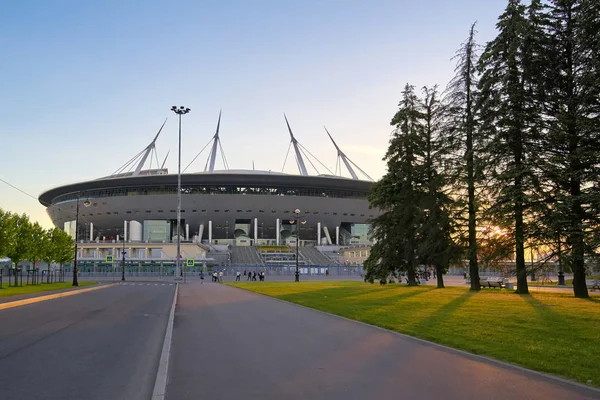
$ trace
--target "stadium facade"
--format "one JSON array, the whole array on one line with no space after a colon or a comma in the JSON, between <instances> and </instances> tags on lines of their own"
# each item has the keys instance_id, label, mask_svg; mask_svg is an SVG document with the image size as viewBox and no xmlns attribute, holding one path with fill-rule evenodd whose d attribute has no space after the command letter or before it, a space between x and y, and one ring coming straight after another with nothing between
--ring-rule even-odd
<instances>
[{"instance_id":1,"label":"stadium facade","mask_svg":"<svg viewBox=\"0 0 600 400\"><path fill-rule=\"evenodd\" d=\"M182 173L181 178L182 197L180 237L183 243L182 258L192 258L199 261L212 260L209 253L226 248L230 250L235 247L294 246L299 232L299 246L344 246L369 244L368 232L370 219L377 215L377 211L369 208L367 197L372 187L372 181L359 179L356 170L369 177L345 155L329 135L337 152L340 175L343 165L352 178L341 177L335 174L309 175L304 160L307 150L296 140L288 123L290 143L298 166L299 175L253 170L214 170L220 147L223 164L227 164L219 139L220 115L216 132L210 143L210 150L204 171L195 173ZM153 141L113 175L99 179L65 185L48 190L39 196L54 224L79 239L80 260L102 260L109 254L118 259L125 250L129 259L171 259L176 256L171 246L177 237L177 174L170 174L162 167L144 169L145 165L155 152L155 144L162 128ZM290 220L296 209L300 209L305 224L293 224Z\"/></svg>"}]
</instances>

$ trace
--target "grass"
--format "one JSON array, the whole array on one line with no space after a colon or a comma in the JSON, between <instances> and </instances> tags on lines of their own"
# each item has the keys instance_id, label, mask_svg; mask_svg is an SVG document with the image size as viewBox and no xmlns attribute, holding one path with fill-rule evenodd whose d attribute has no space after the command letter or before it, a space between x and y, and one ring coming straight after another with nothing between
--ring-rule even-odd
<instances>
[{"instance_id":1,"label":"grass","mask_svg":"<svg viewBox=\"0 0 600 400\"><path fill-rule=\"evenodd\" d=\"M552 278L555 279L551 282L543 282L540 280L538 281L528 282L530 286L558 286L557 278ZM600 280L600 275L594 275L592 276L586 276L586 280ZM573 285L573 279L568 279L566 280L565 281L565 286L568 287L572 287Z\"/></svg>"},{"instance_id":2,"label":"grass","mask_svg":"<svg viewBox=\"0 0 600 400\"><path fill-rule=\"evenodd\" d=\"M22 287L8 287L8 282L3 282L3 287L0 291L0 298L19 295L53 291L73 288L72 284L71 282L57 283L46 284L32 285L28 285L24 283ZM79 282L79 287L93 285L97 282L86 282Z\"/></svg>"},{"instance_id":3,"label":"grass","mask_svg":"<svg viewBox=\"0 0 600 400\"><path fill-rule=\"evenodd\" d=\"M600 296L594 295L589 299L576 299L569 293L534 292L530 295L518 295L506 290L483 290L479 292L469 292L467 288L452 287L444 289L436 289L432 287L413 287L394 285L375 285L359 282L275 282L229 283L234 286L385 328L473 353L486 356L535 370L560 376L600 388Z\"/></svg>"}]
</instances>

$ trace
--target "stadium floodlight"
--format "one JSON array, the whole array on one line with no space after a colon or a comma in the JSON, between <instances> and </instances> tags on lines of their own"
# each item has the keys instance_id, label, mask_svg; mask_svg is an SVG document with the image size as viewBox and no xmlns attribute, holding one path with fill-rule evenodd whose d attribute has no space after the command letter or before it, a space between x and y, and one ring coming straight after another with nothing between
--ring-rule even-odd
<instances>
[{"instance_id":1,"label":"stadium floodlight","mask_svg":"<svg viewBox=\"0 0 600 400\"><path fill-rule=\"evenodd\" d=\"M294 215L290 217L289 221L292 226L298 221L298 224L296 230L296 263L295 278L295 282L299 282L299 274L300 276L299 269L299 236L300 224L305 225L307 221L303 216L300 216L300 210L295 208Z\"/></svg>"},{"instance_id":2,"label":"stadium floodlight","mask_svg":"<svg viewBox=\"0 0 600 400\"><path fill-rule=\"evenodd\" d=\"M179 118L178 141L179 142L178 149L178 172L177 195L177 243L176 266L176 275L175 279L179 279L179 276L183 276L185 281L185 274L182 273L180 264L181 254L180 250L181 240L180 234L181 232L181 117L191 111L190 109L183 106L178 107L172 106L171 110L177 114Z\"/></svg>"}]
</instances>

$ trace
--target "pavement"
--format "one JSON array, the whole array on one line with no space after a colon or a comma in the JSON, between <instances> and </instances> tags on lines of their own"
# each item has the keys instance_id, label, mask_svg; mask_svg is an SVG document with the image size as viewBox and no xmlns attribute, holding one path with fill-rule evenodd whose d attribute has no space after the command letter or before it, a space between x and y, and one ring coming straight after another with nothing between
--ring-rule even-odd
<instances>
[{"instance_id":1,"label":"pavement","mask_svg":"<svg viewBox=\"0 0 600 400\"><path fill-rule=\"evenodd\" d=\"M155 380L168 317L176 286L172 284L160 285L151 284L137 285L130 284L110 287L98 290L0 311L0 400L44 399L68 400L97 399L133 400L150 398Z\"/></svg>"},{"instance_id":2,"label":"pavement","mask_svg":"<svg viewBox=\"0 0 600 400\"><path fill-rule=\"evenodd\" d=\"M600 392L543 375L436 345L363 324L224 285L209 283L180 285L178 304L176 310L166 400L199 398L216 399L383 399L509 399L513 398L536 399L599 399Z\"/></svg>"},{"instance_id":3,"label":"pavement","mask_svg":"<svg viewBox=\"0 0 600 400\"><path fill-rule=\"evenodd\" d=\"M195 399L366 399L469 399L473 398L500 399L518 398L535 399L600 399L600 391L580 385L458 351L225 285L187 280L187 284L180 284L170 351L166 400ZM0 400L43 399L71 400L94 399L138 400L151 398L159 369L159 363L176 285L173 281L129 281L98 290L0 311Z\"/></svg>"}]
</instances>

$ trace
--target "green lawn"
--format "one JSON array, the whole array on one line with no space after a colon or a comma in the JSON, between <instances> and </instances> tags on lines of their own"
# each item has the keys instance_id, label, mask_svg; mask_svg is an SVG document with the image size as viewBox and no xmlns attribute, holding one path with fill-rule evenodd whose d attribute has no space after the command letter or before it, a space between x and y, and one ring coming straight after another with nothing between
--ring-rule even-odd
<instances>
[{"instance_id":1,"label":"green lawn","mask_svg":"<svg viewBox=\"0 0 600 400\"><path fill-rule=\"evenodd\" d=\"M600 386L600 296L594 294L591 299L576 299L569 293L534 292L530 295L518 295L511 291L492 289L485 289L480 292L470 292L465 288L454 287L443 289L394 285L385 285L338 281L334 282L271 282L231 283L231 285L389 329L473 353L520 365L524 367L561 376L594 386Z\"/></svg>"},{"instance_id":2,"label":"green lawn","mask_svg":"<svg viewBox=\"0 0 600 400\"><path fill-rule=\"evenodd\" d=\"M68 281L70 282L58 283L45 284L33 285L28 285L24 283L22 287L8 287L8 282L3 282L3 287L0 291L0 298L3 297L14 296L18 295L54 291L64 289L68 289L73 288L72 282ZM98 282L86 282L79 282L79 287L93 285Z\"/></svg>"},{"instance_id":3,"label":"green lawn","mask_svg":"<svg viewBox=\"0 0 600 400\"><path fill-rule=\"evenodd\" d=\"M556 286L558 285L557 278L553 276L553 281L551 282L542 282L541 280L530 282L529 281L529 285L534 286ZM588 276L587 275L586 280L600 280L600 275L595 275L593 276ZM573 285L573 279L566 279L565 283L567 287L572 287Z\"/></svg>"}]
</instances>

